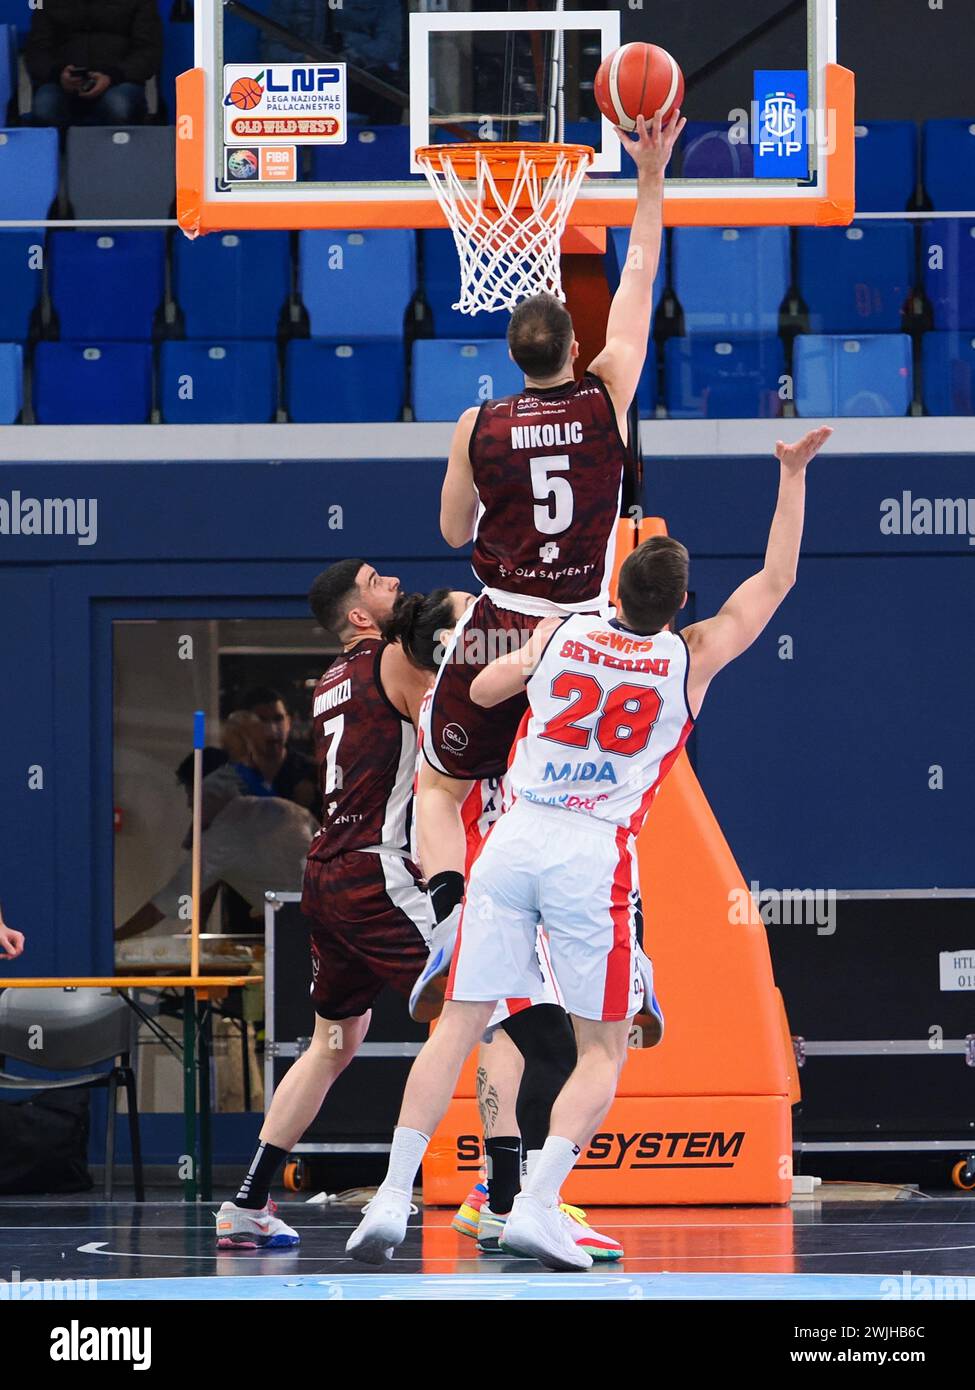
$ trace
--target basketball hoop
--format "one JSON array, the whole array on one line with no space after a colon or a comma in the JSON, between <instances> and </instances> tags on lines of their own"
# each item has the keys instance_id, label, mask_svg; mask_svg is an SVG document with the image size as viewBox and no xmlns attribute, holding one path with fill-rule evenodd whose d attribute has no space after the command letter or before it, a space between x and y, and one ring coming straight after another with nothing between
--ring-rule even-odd
<instances>
[{"instance_id":1,"label":"basketball hoop","mask_svg":"<svg viewBox=\"0 0 975 1390\"><path fill-rule=\"evenodd\" d=\"M519 301L545 289L562 299L560 245L570 211L594 153L589 146L566 144L488 142L481 143L422 146L416 150L416 159L435 192L454 236L460 264L460 299L453 307L467 314L513 309Z\"/></svg>"}]
</instances>

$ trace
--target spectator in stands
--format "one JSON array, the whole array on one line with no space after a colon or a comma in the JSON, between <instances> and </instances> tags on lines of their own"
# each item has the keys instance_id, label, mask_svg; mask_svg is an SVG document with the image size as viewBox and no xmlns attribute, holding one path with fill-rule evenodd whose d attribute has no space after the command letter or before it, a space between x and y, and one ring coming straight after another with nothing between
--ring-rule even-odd
<instances>
[{"instance_id":1,"label":"spectator in stands","mask_svg":"<svg viewBox=\"0 0 975 1390\"><path fill-rule=\"evenodd\" d=\"M400 0L360 0L341 6L326 5L320 0L272 0L268 16L300 39L312 41L332 51L353 68L358 68L398 89L404 89L402 70L404 38L403 16L406 11ZM361 86L353 70L348 75L349 106L352 115L377 124L397 124L402 120L405 103L399 104ZM300 44L290 46L271 39L263 48L264 61L301 62Z\"/></svg>"},{"instance_id":2,"label":"spectator in stands","mask_svg":"<svg viewBox=\"0 0 975 1390\"><path fill-rule=\"evenodd\" d=\"M157 0L47 0L35 10L23 55L34 87L32 119L38 125L122 125L142 123L147 113L145 84L161 70L163 47L163 31Z\"/></svg>"},{"instance_id":3,"label":"spectator in stands","mask_svg":"<svg viewBox=\"0 0 975 1390\"><path fill-rule=\"evenodd\" d=\"M275 795L294 801L320 815L320 796L316 763L312 758L287 747L293 721L283 696L271 687L255 687L246 693L240 702L240 708L256 715L263 725L255 744L255 764L265 782Z\"/></svg>"},{"instance_id":4,"label":"spectator in stands","mask_svg":"<svg viewBox=\"0 0 975 1390\"><path fill-rule=\"evenodd\" d=\"M23 952L25 938L22 933L7 926L3 920L2 909L0 909L0 960L10 960L19 956Z\"/></svg>"},{"instance_id":5,"label":"spectator in stands","mask_svg":"<svg viewBox=\"0 0 975 1390\"><path fill-rule=\"evenodd\" d=\"M230 801L241 795L271 796L275 794L258 769L258 751L265 737L264 726L258 716L250 711L240 710L230 714L225 721L221 740L226 759L223 763L204 773L202 789L202 805L201 826L205 830L220 811ZM188 804L192 806L193 755L189 754L177 771L177 778L186 789ZM189 831L183 845L188 847L192 838Z\"/></svg>"}]
</instances>

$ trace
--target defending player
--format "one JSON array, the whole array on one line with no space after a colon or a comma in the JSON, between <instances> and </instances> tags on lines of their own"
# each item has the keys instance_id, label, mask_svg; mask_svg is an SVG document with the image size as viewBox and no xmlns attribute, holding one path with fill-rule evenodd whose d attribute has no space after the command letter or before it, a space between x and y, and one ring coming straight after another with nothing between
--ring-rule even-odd
<instances>
[{"instance_id":1,"label":"defending player","mask_svg":"<svg viewBox=\"0 0 975 1390\"><path fill-rule=\"evenodd\" d=\"M635 138L619 137L637 167L638 194L627 259L609 314L606 345L577 382L573 370L579 350L570 315L560 300L542 293L516 306L508 328L509 351L526 378L523 392L464 412L456 426L441 497L441 530L454 548L474 541L473 568L485 588L464 619L438 673L418 790L420 844L437 924L429 964L410 1002L415 1017L424 1017L443 990L436 977L449 963L463 888L464 834L460 810L473 780L499 777L506 767L511 744L526 705L520 692L488 712L470 701L470 684L495 653L523 644L544 616L606 610L627 448L627 416L644 365L651 322L653 285L660 256L664 170L684 123L679 114L663 129L658 115L649 126L640 118Z\"/></svg>"},{"instance_id":2,"label":"defending player","mask_svg":"<svg viewBox=\"0 0 975 1390\"><path fill-rule=\"evenodd\" d=\"M497 1251L503 1238L504 1225L522 1181L522 1171L531 1172L547 1137L552 1106L576 1063L575 1036L547 958L545 935L539 930L536 946L541 982L529 996L500 1000L486 1027L478 1056L477 1090L488 1182L476 1185L452 1221L455 1229L476 1239L481 1252ZM429 594L400 595L383 630L432 681L455 626L474 601L473 595L441 588ZM479 852L484 839L501 814L508 792L507 778L474 782L461 808L466 840L465 875ZM591 1228L581 1209L565 1206L577 1243L597 1260L618 1260L624 1252L618 1241ZM432 689L423 697L418 726L418 759L428 735Z\"/></svg>"},{"instance_id":3,"label":"defending player","mask_svg":"<svg viewBox=\"0 0 975 1390\"><path fill-rule=\"evenodd\" d=\"M351 1061L369 1029L372 1003L386 982L406 996L427 957L428 907L409 854L410 810L416 755L415 724L428 679L407 659L400 645L383 640L379 627L389 616L400 587L398 579L378 575L374 567L356 558L336 563L316 578L308 598L320 626L339 635L344 651L324 673L314 691L313 720L323 806L323 826L308 850L301 909L312 921L312 998L317 1019L310 1046L293 1065L277 1089L262 1129L259 1148L234 1201L224 1203L217 1214L217 1246L247 1248L296 1245L299 1235L274 1215L268 1192L278 1168L316 1116L331 1086Z\"/></svg>"},{"instance_id":4,"label":"defending player","mask_svg":"<svg viewBox=\"0 0 975 1390\"><path fill-rule=\"evenodd\" d=\"M543 622L523 650L494 661L473 683L471 695L483 709L494 709L526 687L530 706L509 773L516 802L494 827L472 870L442 1018L411 1070L385 1181L346 1247L361 1260L377 1263L405 1238L413 1179L431 1135L445 1113L462 1064L500 997L531 992L539 977L533 947L538 921L547 925L553 968L577 1031L579 1062L552 1110L549 1138L505 1225L505 1245L557 1269L588 1268L592 1260L573 1240L558 1206L558 1192L613 1101L631 1019L641 1002L644 985L635 960L634 892L636 876L634 842L658 788L684 745L713 676L755 642L795 582L803 526L806 467L832 433L821 427L791 446L777 445L781 480L763 568L733 592L716 616L675 634L668 627L686 600L689 558L682 544L667 537L652 538L637 548L620 569L618 617L610 620L581 615ZM593 763L596 773L580 777L583 762Z\"/></svg>"}]
</instances>

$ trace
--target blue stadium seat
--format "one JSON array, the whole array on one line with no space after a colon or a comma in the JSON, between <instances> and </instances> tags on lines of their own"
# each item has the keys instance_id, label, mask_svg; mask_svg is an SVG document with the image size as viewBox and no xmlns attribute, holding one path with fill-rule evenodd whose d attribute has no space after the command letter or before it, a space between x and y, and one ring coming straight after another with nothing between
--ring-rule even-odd
<instances>
[{"instance_id":1,"label":"blue stadium seat","mask_svg":"<svg viewBox=\"0 0 975 1390\"><path fill-rule=\"evenodd\" d=\"M178 235L174 244L173 271L173 294L184 315L186 337L216 340L229 339L269 339L277 336L280 314L290 292L290 235L285 231L213 233L193 240Z\"/></svg>"},{"instance_id":2,"label":"blue stadium seat","mask_svg":"<svg viewBox=\"0 0 975 1390\"><path fill-rule=\"evenodd\" d=\"M684 313L686 333L691 334L740 336L744 334L775 334L778 330L779 308L788 291L790 276L789 233L786 227L763 228L677 228L672 234L672 264L673 286Z\"/></svg>"},{"instance_id":3,"label":"blue stadium seat","mask_svg":"<svg viewBox=\"0 0 975 1390\"><path fill-rule=\"evenodd\" d=\"M105 424L144 423L149 416L152 393L152 347L147 343L78 344L63 342L42 342L37 345L34 362L34 414L38 424Z\"/></svg>"},{"instance_id":4,"label":"blue stadium seat","mask_svg":"<svg viewBox=\"0 0 975 1390\"><path fill-rule=\"evenodd\" d=\"M0 235L0 341L22 341L26 339L32 313L39 300L43 279L43 258L38 249L44 246L44 230L2 229Z\"/></svg>"},{"instance_id":5,"label":"blue stadium seat","mask_svg":"<svg viewBox=\"0 0 975 1390\"><path fill-rule=\"evenodd\" d=\"M320 422L343 423L399 421L403 415L405 354L401 343L363 342L352 344L300 338L289 343L287 352L286 395L288 413L291 421L303 423Z\"/></svg>"},{"instance_id":6,"label":"blue stadium seat","mask_svg":"<svg viewBox=\"0 0 975 1390\"><path fill-rule=\"evenodd\" d=\"M975 414L975 338L970 334L933 332L925 334L922 341L923 403L929 414L942 416Z\"/></svg>"},{"instance_id":7,"label":"blue stadium seat","mask_svg":"<svg viewBox=\"0 0 975 1390\"><path fill-rule=\"evenodd\" d=\"M914 272L914 232L907 222L869 222L844 228L800 228L797 235L798 288L809 309L810 329L815 333L856 333L897 332L901 327L901 311L911 291Z\"/></svg>"},{"instance_id":8,"label":"blue stadium seat","mask_svg":"<svg viewBox=\"0 0 975 1390\"><path fill-rule=\"evenodd\" d=\"M403 125L381 126L353 126L349 129L347 142L343 145L312 147L312 178L321 181L381 181L402 180L410 175L411 150L409 126Z\"/></svg>"},{"instance_id":9,"label":"blue stadium seat","mask_svg":"<svg viewBox=\"0 0 975 1390\"><path fill-rule=\"evenodd\" d=\"M904 416L910 408L913 392L912 355L911 340L905 333L859 337L803 335L796 339L794 362L797 412L802 417L827 417Z\"/></svg>"},{"instance_id":10,"label":"blue stadium seat","mask_svg":"<svg viewBox=\"0 0 975 1390\"><path fill-rule=\"evenodd\" d=\"M364 231L307 231L300 233L300 294L309 314L312 336L329 339L340 335L348 341L402 339L406 309L416 289L416 258L415 235L412 230L372 230Z\"/></svg>"},{"instance_id":11,"label":"blue stadium seat","mask_svg":"<svg viewBox=\"0 0 975 1390\"><path fill-rule=\"evenodd\" d=\"M923 223L922 262L924 269L924 289L933 307L934 328L941 330L962 330L975 328L975 220L940 220Z\"/></svg>"},{"instance_id":12,"label":"blue stadium seat","mask_svg":"<svg viewBox=\"0 0 975 1390\"><path fill-rule=\"evenodd\" d=\"M524 377L508 356L506 343L496 340L417 340L413 346L413 408L416 421L440 421L456 419L467 408L481 404L484 400L503 397L523 389Z\"/></svg>"},{"instance_id":13,"label":"blue stadium seat","mask_svg":"<svg viewBox=\"0 0 975 1390\"><path fill-rule=\"evenodd\" d=\"M913 121L884 120L855 125L856 195L856 211L903 211L913 199L917 182L917 127Z\"/></svg>"},{"instance_id":14,"label":"blue stadium seat","mask_svg":"<svg viewBox=\"0 0 975 1390\"><path fill-rule=\"evenodd\" d=\"M23 367L21 346L16 343L0 343L0 425L7 425L15 423L20 415L23 401Z\"/></svg>"},{"instance_id":15,"label":"blue stadium seat","mask_svg":"<svg viewBox=\"0 0 975 1390\"><path fill-rule=\"evenodd\" d=\"M730 133L733 128L728 122L696 121L688 123L680 139L679 159L680 177L691 179L711 179L752 178L754 174L754 147L748 142L731 142Z\"/></svg>"},{"instance_id":16,"label":"blue stadium seat","mask_svg":"<svg viewBox=\"0 0 975 1390\"><path fill-rule=\"evenodd\" d=\"M608 229L607 248L605 263L610 290L615 293L628 252L630 231L628 227L614 227ZM660 256L660 261L652 292L652 316L656 314L665 286L667 249L665 231ZM651 332L653 320L651 317Z\"/></svg>"},{"instance_id":17,"label":"blue stadium seat","mask_svg":"<svg viewBox=\"0 0 975 1390\"><path fill-rule=\"evenodd\" d=\"M171 340L162 344L160 356L160 411L163 422L179 424L226 423L264 423L274 420L277 400L277 353L275 342L248 341L219 344Z\"/></svg>"},{"instance_id":18,"label":"blue stadium seat","mask_svg":"<svg viewBox=\"0 0 975 1390\"><path fill-rule=\"evenodd\" d=\"M17 45L15 28L5 23L0 23L0 125L6 126L9 104L16 89L15 84L17 60Z\"/></svg>"},{"instance_id":19,"label":"blue stadium seat","mask_svg":"<svg viewBox=\"0 0 975 1390\"><path fill-rule=\"evenodd\" d=\"M154 317L165 293L165 232L152 230L114 231L54 231L50 239L50 287L52 303L58 318L60 336L63 340L78 341L149 340L152 335Z\"/></svg>"},{"instance_id":20,"label":"blue stadium seat","mask_svg":"<svg viewBox=\"0 0 975 1390\"><path fill-rule=\"evenodd\" d=\"M437 337L458 339L475 332L479 338L504 338L510 316L504 312L479 313L475 318L452 308L460 293L460 274L457 254L452 233L446 229L421 231L424 293L432 314L434 332Z\"/></svg>"},{"instance_id":21,"label":"blue stadium seat","mask_svg":"<svg viewBox=\"0 0 975 1390\"><path fill-rule=\"evenodd\" d=\"M975 207L975 120L963 119L945 119L925 121L923 136L923 183L936 211L968 211Z\"/></svg>"},{"instance_id":22,"label":"blue stadium seat","mask_svg":"<svg viewBox=\"0 0 975 1390\"><path fill-rule=\"evenodd\" d=\"M25 39L30 29L32 21L37 5L32 6L25 0L0 0L0 24L9 25L17 30L21 42Z\"/></svg>"},{"instance_id":23,"label":"blue stadium seat","mask_svg":"<svg viewBox=\"0 0 975 1390\"><path fill-rule=\"evenodd\" d=\"M45 219L57 193L58 183L58 132L52 128L9 128L0 130L0 220Z\"/></svg>"},{"instance_id":24,"label":"blue stadium seat","mask_svg":"<svg viewBox=\"0 0 975 1390\"><path fill-rule=\"evenodd\" d=\"M775 418L782 412L779 390L786 368L783 344L778 337L734 340L674 337L667 341L665 347L666 404L669 415L677 419L708 418Z\"/></svg>"}]
</instances>

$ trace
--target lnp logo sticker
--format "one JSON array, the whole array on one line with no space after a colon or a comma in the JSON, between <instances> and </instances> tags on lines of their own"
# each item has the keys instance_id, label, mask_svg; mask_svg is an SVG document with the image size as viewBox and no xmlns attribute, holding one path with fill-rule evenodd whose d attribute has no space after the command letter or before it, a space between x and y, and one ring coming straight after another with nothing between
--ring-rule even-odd
<instances>
[{"instance_id":1,"label":"lnp logo sticker","mask_svg":"<svg viewBox=\"0 0 975 1390\"><path fill-rule=\"evenodd\" d=\"M224 144L229 145L251 144L270 145L323 144L345 143L347 138L346 63L310 64L269 63L263 70L248 64L224 64Z\"/></svg>"}]
</instances>

